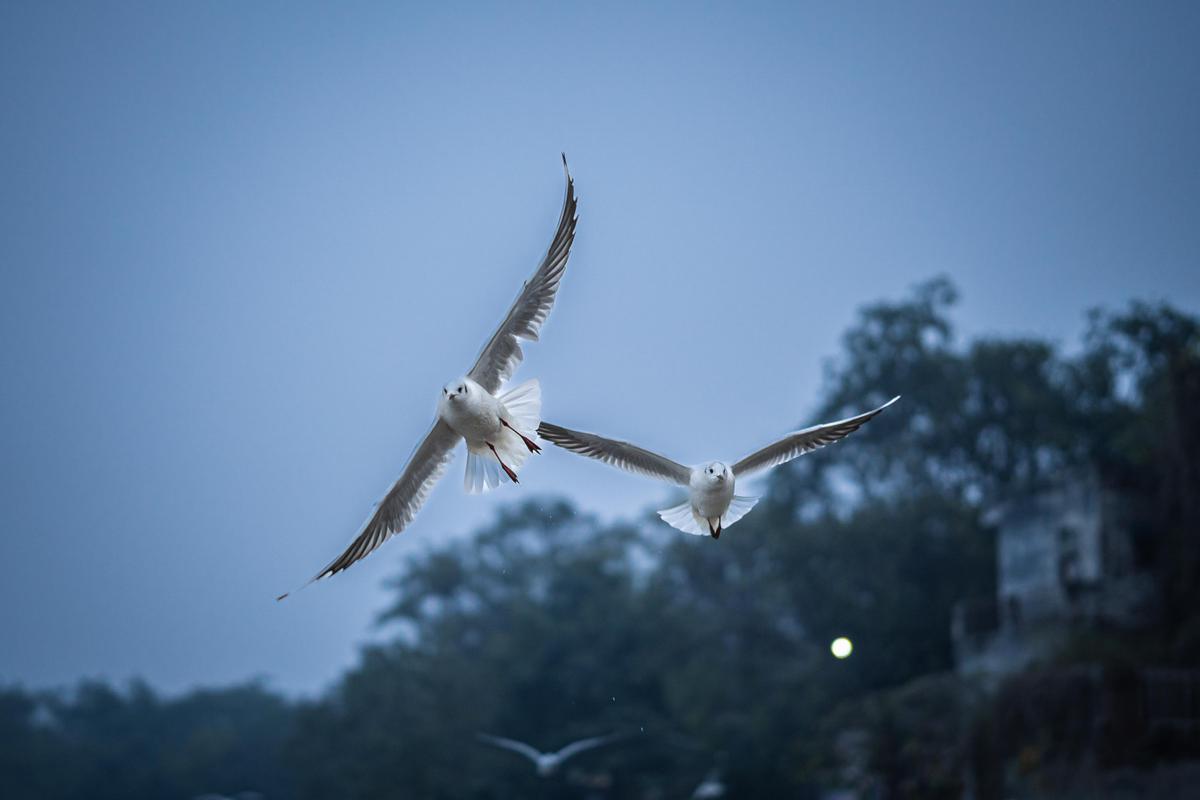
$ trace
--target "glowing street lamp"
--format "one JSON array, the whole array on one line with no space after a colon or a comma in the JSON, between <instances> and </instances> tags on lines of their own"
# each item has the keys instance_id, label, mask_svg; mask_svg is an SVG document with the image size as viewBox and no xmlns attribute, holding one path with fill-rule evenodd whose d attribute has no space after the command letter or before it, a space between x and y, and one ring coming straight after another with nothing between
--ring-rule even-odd
<instances>
[{"instance_id":1,"label":"glowing street lamp","mask_svg":"<svg viewBox=\"0 0 1200 800\"><path fill-rule=\"evenodd\" d=\"M852 642L847 637L838 637L831 642L830 646L830 650L833 656L839 659L844 659L851 655L853 648Z\"/></svg>"}]
</instances>

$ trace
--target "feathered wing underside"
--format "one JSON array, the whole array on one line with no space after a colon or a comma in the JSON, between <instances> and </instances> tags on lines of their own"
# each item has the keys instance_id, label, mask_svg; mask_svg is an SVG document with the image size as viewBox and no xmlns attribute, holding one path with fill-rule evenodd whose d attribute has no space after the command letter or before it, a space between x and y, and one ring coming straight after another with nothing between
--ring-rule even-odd
<instances>
[{"instance_id":1,"label":"feathered wing underside","mask_svg":"<svg viewBox=\"0 0 1200 800\"><path fill-rule=\"evenodd\" d=\"M898 395L876 409L853 417L830 423L814 426L794 433L745 457L733 465L732 469L735 475L740 478L754 472L770 468L794 459L802 455L837 441L852 433L899 399Z\"/></svg>"},{"instance_id":2,"label":"feathered wing underside","mask_svg":"<svg viewBox=\"0 0 1200 800\"><path fill-rule=\"evenodd\" d=\"M444 472L453 456L453 449L460 438L446 423L439 419L414 451L402 473L353 541L342 554L311 579L309 583L341 572L371 553L390 537L403 530L412 520L424 502L429 492ZM281 600L290 594L286 593L276 598Z\"/></svg>"},{"instance_id":3,"label":"feathered wing underside","mask_svg":"<svg viewBox=\"0 0 1200 800\"><path fill-rule=\"evenodd\" d=\"M542 325L551 309L568 260L577 222L577 204L573 185L564 154L563 163L567 182L565 199L555 235L545 257L531 278L526 282L503 322L482 350L468 376L494 394L503 383L511 377L523 356L519 340L537 341Z\"/></svg>"},{"instance_id":4,"label":"feathered wing underside","mask_svg":"<svg viewBox=\"0 0 1200 800\"><path fill-rule=\"evenodd\" d=\"M698 515L689 500L679 505L658 511L658 515L670 526L686 533L699 536L707 536L711 535L708 522Z\"/></svg>"},{"instance_id":5,"label":"feathered wing underside","mask_svg":"<svg viewBox=\"0 0 1200 800\"><path fill-rule=\"evenodd\" d=\"M594 434L571 430L551 423L543 422L538 426L538 435L560 447L572 452L598 460L621 469L687 486L690 479L691 469L661 455L629 443L610 439Z\"/></svg>"}]
</instances>

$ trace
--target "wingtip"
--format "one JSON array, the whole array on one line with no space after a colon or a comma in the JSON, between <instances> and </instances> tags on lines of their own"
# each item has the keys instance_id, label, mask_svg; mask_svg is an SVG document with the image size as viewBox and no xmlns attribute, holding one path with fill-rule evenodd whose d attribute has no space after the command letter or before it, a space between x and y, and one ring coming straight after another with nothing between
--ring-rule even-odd
<instances>
[{"instance_id":1,"label":"wingtip","mask_svg":"<svg viewBox=\"0 0 1200 800\"><path fill-rule=\"evenodd\" d=\"M894 404L900 399L901 395L896 395L885 403L878 407L872 411L866 412L872 418Z\"/></svg>"},{"instance_id":2,"label":"wingtip","mask_svg":"<svg viewBox=\"0 0 1200 800\"><path fill-rule=\"evenodd\" d=\"M327 570L310 579L302 585L294 589L275 597L277 603L287 598L293 594L306 588L313 583L329 574Z\"/></svg>"}]
</instances>

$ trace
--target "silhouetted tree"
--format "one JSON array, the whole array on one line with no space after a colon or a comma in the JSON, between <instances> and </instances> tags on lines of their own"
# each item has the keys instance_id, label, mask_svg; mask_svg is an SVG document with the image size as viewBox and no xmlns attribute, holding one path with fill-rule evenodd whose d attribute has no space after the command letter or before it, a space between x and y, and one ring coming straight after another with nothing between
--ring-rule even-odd
<instances>
[{"instance_id":1,"label":"silhouetted tree","mask_svg":"<svg viewBox=\"0 0 1200 800\"><path fill-rule=\"evenodd\" d=\"M510 507L473 536L449 539L405 560L381 619L390 639L364 648L361 659L325 697L294 705L256 684L165 699L138 683L123 691L90 681L69 692L0 691L0 786L12 798L173 798L256 789L268 798L683 798L715 766L733 797L817 797L823 785L840 780L834 769L841 734L865 729L868 762L892 797L953 797L961 789L964 764L972 763L990 792L1003 784L996 763L1024 750L992 732L964 744L972 712L951 677L950 614L957 599L994 593L993 541L982 514L999 497L1040 489L1073 469L1093 469L1107 485L1133 497L1144 557L1157 571L1170 617L1162 636L1177 663L1200 664L1200 412L1200 322L1171 308L1135 305L1123 313L1093 313L1082 351L1070 356L1034 338L957 341L950 315L957 293L947 280L919 285L910 298L867 306L846 335L815 418L825 420L862 410L899 392L904 400L847 440L773 472L760 506L721 540L678 535L651 515L630 523L605 523L558 499L535 499ZM484 730L551 749L577 738L616 731L628 738L582 755L557 776L540 780L526 761L476 741ZM827 649L837 635L852 638L855 654L840 662ZM1025 714L1015 728L1031 738L1046 733L1037 714ZM975 725L978 731L1000 731L1010 716L997 712Z\"/></svg>"}]
</instances>

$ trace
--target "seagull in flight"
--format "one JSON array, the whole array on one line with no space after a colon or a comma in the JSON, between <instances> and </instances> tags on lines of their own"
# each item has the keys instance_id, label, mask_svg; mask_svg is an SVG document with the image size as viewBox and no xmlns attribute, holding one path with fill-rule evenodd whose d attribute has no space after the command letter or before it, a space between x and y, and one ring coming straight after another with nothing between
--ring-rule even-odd
<instances>
[{"instance_id":1,"label":"seagull in flight","mask_svg":"<svg viewBox=\"0 0 1200 800\"><path fill-rule=\"evenodd\" d=\"M706 776L700 784L696 787L691 796L692 800L715 800L724 796L726 791L726 786L720 779L718 770L713 770Z\"/></svg>"},{"instance_id":2,"label":"seagull in flight","mask_svg":"<svg viewBox=\"0 0 1200 800\"><path fill-rule=\"evenodd\" d=\"M538 429L539 436L569 451L598 460L619 468L677 484L688 489L689 499L678 506L658 511L659 516L672 527L690 534L719 537L722 531L739 520L754 507L759 497L735 495L736 479L782 464L841 439L853 432L898 400L899 395L874 410L835 422L813 426L791 434L749 455L730 466L718 460L693 467L687 467L663 456L632 444L543 422Z\"/></svg>"},{"instance_id":3,"label":"seagull in flight","mask_svg":"<svg viewBox=\"0 0 1200 800\"><path fill-rule=\"evenodd\" d=\"M554 774L566 760L582 752L604 745L621 737L617 734L587 738L573 742L557 751L544 753L523 742L507 738L480 733L477 737L484 742L520 754L533 762L540 777L546 778Z\"/></svg>"},{"instance_id":4,"label":"seagull in flight","mask_svg":"<svg viewBox=\"0 0 1200 800\"><path fill-rule=\"evenodd\" d=\"M517 296L503 322L487 342L469 373L443 386L436 420L425 438L417 445L403 471L347 549L307 583L339 573L361 560L412 521L432 488L447 468L457 444L465 439L467 453L465 488L468 493L483 492L500 485L504 479L517 483L519 470L527 457L541 449L530 436L537 430L541 411L541 392L537 379L500 391L524 357L519 340L536 341L553 304L568 261L577 223L577 200L564 153L563 166L566 177L566 194L555 235L543 260Z\"/></svg>"}]
</instances>

